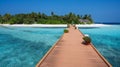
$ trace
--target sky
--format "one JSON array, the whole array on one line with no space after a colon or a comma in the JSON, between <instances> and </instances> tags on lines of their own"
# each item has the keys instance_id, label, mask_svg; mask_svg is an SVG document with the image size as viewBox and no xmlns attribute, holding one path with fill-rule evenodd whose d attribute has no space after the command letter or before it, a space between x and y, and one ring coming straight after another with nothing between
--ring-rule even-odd
<instances>
[{"instance_id":1,"label":"sky","mask_svg":"<svg viewBox=\"0 0 120 67\"><path fill-rule=\"evenodd\" d=\"M58 15L62 15L67 14L70 12L74 12L73 13L82 15L87 14L91 14L94 21L97 22L109 22L107 23L114 22L119 22L120 24L120 0L0 0L0 14L3 15L6 13L15 14L24 13L39 12L44 13L48 15L50 15L52 11L53 12Z\"/></svg>"}]
</instances>

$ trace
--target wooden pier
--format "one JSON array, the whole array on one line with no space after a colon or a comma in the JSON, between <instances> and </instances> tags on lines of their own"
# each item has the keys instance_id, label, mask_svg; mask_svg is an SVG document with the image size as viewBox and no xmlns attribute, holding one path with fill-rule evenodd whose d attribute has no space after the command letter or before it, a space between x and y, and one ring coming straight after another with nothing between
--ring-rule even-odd
<instances>
[{"instance_id":1,"label":"wooden pier","mask_svg":"<svg viewBox=\"0 0 120 67\"><path fill-rule=\"evenodd\" d=\"M36 66L37 67L112 67L111 64L109 64L107 60L98 52L92 44L86 45L82 44L83 40L83 38L82 40L83 34L77 29L76 29L72 26L70 26L69 30L68 28L69 32L70 33L64 33L60 39L55 44L47 53L38 63Z\"/></svg>"}]
</instances>

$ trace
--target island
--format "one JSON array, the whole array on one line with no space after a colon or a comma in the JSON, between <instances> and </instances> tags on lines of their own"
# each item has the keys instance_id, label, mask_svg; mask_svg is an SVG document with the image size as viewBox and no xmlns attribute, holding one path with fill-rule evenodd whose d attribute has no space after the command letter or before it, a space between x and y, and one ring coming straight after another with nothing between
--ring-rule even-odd
<instances>
[{"instance_id":1,"label":"island","mask_svg":"<svg viewBox=\"0 0 120 67\"><path fill-rule=\"evenodd\" d=\"M70 13L63 15L58 15L53 12L52 11L50 15L48 15L44 13L38 12L39 13L35 12L30 12L32 13L28 13L24 14L26 13L17 14L11 15L13 14L7 13L3 15L0 15L0 24L74 24L72 23L77 24L93 24L94 22L90 14L81 15L70 12Z\"/></svg>"}]
</instances>

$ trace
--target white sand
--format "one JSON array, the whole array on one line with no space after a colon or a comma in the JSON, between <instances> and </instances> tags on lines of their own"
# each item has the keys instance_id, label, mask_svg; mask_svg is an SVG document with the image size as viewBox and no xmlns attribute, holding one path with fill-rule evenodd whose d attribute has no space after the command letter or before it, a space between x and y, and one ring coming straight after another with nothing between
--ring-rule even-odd
<instances>
[{"instance_id":1,"label":"white sand","mask_svg":"<svg viewBox=\"0 0 120 67\"><path fill-rule=\"evenodd\" d=\"M6 26L19 27L67 27L67 24L12 24L14 25L6 24L0 24L0 26ZM100 24L79 24L75 26L80 27L101 27L106 26L110 26L112 25Z\"/></svg>"}]
</instances>

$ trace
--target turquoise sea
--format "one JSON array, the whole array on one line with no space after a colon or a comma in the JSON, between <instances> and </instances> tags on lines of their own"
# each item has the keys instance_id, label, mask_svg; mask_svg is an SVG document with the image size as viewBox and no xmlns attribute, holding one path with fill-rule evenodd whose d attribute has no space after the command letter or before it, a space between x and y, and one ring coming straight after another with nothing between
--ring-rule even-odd
<instances>
[{"instance_id":1,"label":"turquoise sea","mask_svg":"<svg viewBox=\"0 0 120 67\"><path fill-rule=\"evenodd\" d=\"M92 42L94 45L103 56L114 66L112 67L120 67L120 25L113 25L109 27L105 27L93 28L78 28L85 34L89 34L90 38L91 36Z\"/></svg>"},{"instance_id":2,"label":"turquoise sea","mask_svg":"<svg viewBox=\"0 0 120 67\"><path fill-rule=\"evenodd\" d=\"M23 27L25 28L15 27L5 27L1 26L0 29L0 67L35 67L35 66L40 60L49 49L60 37L63 33L63 29L65 28L27 28Z\"/></svg>"},{"instance_id":3,"label":"turquoise sea","mask_svg":"<svg viewBox=\"0 0 120 67\"><path fill-rule=\"evenodd\" d=\"M41 28L23 27L8 27L0 26L0 67L35 67L35 66L38 62L45 54L49 49L60 37L63 33L63 29L65 28ZM113 66L114 67L120 67L120 48L120 25L113 25L109 27L90 28L78 28L85 34L90 34L88 35L92 38L92 42L94 45L98 50Z\"/></svg>"}]
</instances>

